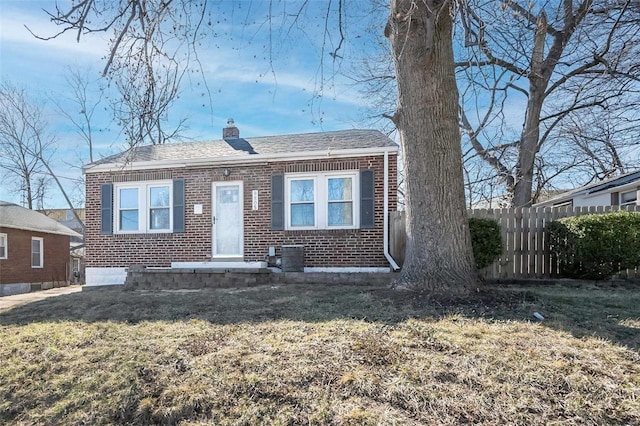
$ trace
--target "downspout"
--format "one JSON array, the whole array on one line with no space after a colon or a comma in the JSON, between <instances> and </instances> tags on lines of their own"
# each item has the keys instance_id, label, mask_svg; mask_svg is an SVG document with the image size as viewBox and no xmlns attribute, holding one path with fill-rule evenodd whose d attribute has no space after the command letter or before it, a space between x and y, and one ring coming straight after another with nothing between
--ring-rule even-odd
<instances>
[{"instance_id":1,"label":"downspout","mask_svg":"<svg viewBox=\"0 0 640 426\"><path fill-rule=\"evenodd\" d=\"M399 270L400 268L392 257L389 252L388 246L389 240L389 218L388 220L389 210L388 212L389 206L388 193L389 185L388 181L389 175L388 170L389 164L388 153L386 150L384 153L384 184L383 188L384 194L383 198L384 202L383 213L383 224L384 228L383 231L383 235L384 255L392 267L394 272Z\"/></svg>"}]
</instances>

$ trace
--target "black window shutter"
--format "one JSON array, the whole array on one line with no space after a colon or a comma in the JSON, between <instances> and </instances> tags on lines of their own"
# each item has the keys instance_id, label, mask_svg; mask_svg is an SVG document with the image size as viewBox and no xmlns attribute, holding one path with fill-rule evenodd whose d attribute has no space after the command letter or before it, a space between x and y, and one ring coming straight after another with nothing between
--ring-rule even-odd
<instances>
[{"instance_id":1,"label":"black window shutter","mask_svg":"<svg viewBox=\"0 0 640 426\"><path fill-rule=\"evenodd\" d=\"M181 233L185 232L185 183L184 179L174 179L173 182L173 233Z\"/></svg>"},{"instance_id":2,"label":"black window shutter","mask_svg":"<svg viewBox=\"0 0 640 426\"><path fill-rule=\"evenodd\" d=\"M284 210L285 206L284 199L284 175L271 175L271 230L285 230L284 215Z\"/></svg>"},{"instance_id":3,"label":"black window shutter","mask_svg":"<svg viewBox=\"0 0 640 426\"><path fill-rule=\"evenodd\" d=\"M360 170L360 228L374 228L374 170Z\"/></svg>"},{"instance_id":4,"label":"black window shutter","mask_svg":"<svg viewBox=\"0 0 640 426\"><path fill-rule=\"evenodd\" d=\"M113 183L106 183L101 185L101 203L100 207L101 211L101 234L113 234Z\"/></svg>"}]
</instances>

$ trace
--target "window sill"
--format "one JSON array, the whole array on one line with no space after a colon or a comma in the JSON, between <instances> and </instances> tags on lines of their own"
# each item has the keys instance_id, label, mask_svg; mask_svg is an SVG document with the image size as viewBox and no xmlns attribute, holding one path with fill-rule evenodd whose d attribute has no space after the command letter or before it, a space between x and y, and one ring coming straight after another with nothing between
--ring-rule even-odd
<instances>
[{"instance_id":1,"label":"window sill","mask_svg":"<svg viewBox=\"0 0 640 426\"><path fill-rule=\"evenodd\" d=\"M110 235L118 240L137 239L160 238L164 238L171 239L175 233L171 232L156 232L152 233L115 233Z\"/></svg>"},{"instance_id":2,"label":"window sill","mask_svg":"<svg viewBox=\"0 0 640 426\"><path fill-rule=\"evenodd\" d=\"M121 231L117 232L114 232L113 235L138 235L159 234L171 234L174 232L171 230L154 230L150 231L137 231L125 232Z\"/></svg>"},{"instance_id":3,"label":"window sill","mask_svg":"<svg viewBox=\"0 0 640 426\"><path fill-rule=\"evenodd\" d=\"M324 228L320 229L303 229L299 230L295 229L285 229L285 235L319 235L326 234L324 235L339 234L358 234L363 229L357 228L349 228L329 229Z\"/></svg>"}]
</instances>

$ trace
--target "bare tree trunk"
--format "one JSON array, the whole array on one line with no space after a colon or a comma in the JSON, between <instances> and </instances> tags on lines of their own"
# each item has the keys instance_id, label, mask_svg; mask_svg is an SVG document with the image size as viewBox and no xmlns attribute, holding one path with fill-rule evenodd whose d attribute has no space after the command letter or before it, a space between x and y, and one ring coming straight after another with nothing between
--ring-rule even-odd
<instances>
[{"instance_id":1,"label":"bare tree trunk","mask_svg":"<svg viewBox=\"0 0 640 426\"><path fill-rule=\"evenodd\" d=\"M458 114L458 93L455 79L452 40L452 21L448 2L434 1L391 0L391 17L384 33L391 39L398 84L398 109L393 118L400 133L406 181L407 235L406 258L396 286L425 292L436 295L462 295L479 284L472 252L465 206Z\"/></svg>"},{"instance_id":2,"label":"bare tree trunk","mask_svg":"<svg viewBox=\"0 0 640 426\"><path fill-rule=\"evenodd\" d=\"M24 184L25 186L24 190L26 191L27 207L28 209L33 210L33 197L31 184L30 175L26 174L24 178Z\"/></svg>"},{"instance_id":3,"label":"bare tree trunk","mask_svg":"<svg viewBox=\"0 0 640 426\"><path fill-rule=\"evenodd\" d=\"M543 103L545 99L545 91L553 68L557 62L557 58L553 58L552 67L545 63L544 47L548 27L546 15L543 11L538 18L533 43L531 58L531 70L529 78L530 86L525 119L521 135L518 161L516 167L516 183L514 187L513 201L514 207L527 207L532 205L532 194L534 167L535 158L539 148L540 132L540 120ZM571 2L568 3L568 12L571 13Z\"/></svg>"},{"instance_id":4,"label":"bare tree trunk","mask_svg":"<svg viewBox=\"0 0 640 426\"><path fill-rule=\"evenodd\" d=\"M539 88L532 82L530 89L530 95L527 104L527 111L520 141L521 144L516 169L516 175L513 198L513 205L516 207L529 207L532 203L532 193L534 169L534 165L539 147L538 143L540 138L540 119L542 107L544 100L544 86Z\"/></svg>"}]
</instances>

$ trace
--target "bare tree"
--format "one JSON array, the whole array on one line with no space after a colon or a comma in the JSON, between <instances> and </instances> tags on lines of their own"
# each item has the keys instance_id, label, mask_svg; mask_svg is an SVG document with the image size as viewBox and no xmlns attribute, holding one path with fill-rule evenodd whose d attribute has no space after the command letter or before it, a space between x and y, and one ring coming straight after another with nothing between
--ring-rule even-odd
<instances>
[{"instance_id":1,"label":"bare tree","mask_svg":"<svg viewBox=\"0 0 640 426\"><path fill-rule=\"evenodd\" d=\"M40 109L31 104L25 89L18 88L7 82L3 82L0 86L0 168L4 169L9 178L6 182L13 181L18 191L22 192L27 207L32 210L37 197L38 178L45 174L45 168L39 156L31 154L41 149L47 149L49 146L41 146L39 136L44 130Z\"/></svg>"},{"instance_id":2,"label":"bare tree","mask_svg":"<svg viewBox=\"0 0 640 426\"><path fill-rule=\"evenodd\" d=\"M26 90L18 88L5 81L0 87L0 145L3 154L0 166L6 170L24 180L27 196L28 208L33 209L35 201L40 200L39 207L43 207L42 202L47 183L47 175L54 180L77 220L84 226L71 201L60 179L54 171L51 165L56 143L55 137L48 132L48 125L44 118L43 110L28 97Z\"/></svg>"},{"instance_id":3,"label":"bare tree","mask_svg":"<svg viewBox=\"0 0 640 426\"><path fill-rule=\"evenodd\" d=\"M72 124L76 132L86 145L89 159L89 163L94 161L94 132L104 130L100 128L96 128L95 119L98 108L102 105L104 94L103 90L98 87L96 91L93 85L98 82L92 82L87 76L82 74L79 70L68 67L68 72L65 76L67 91L55 95L54 101L58 111ZM60 101L61 97L75 107L71 111L68 105L63 105Z\"/></svg>"},{"instance_id":4,"label":"bare tree","mask_svg":"<svg viewBox=\"0 0 640 426\"><path fill-rule=\"evenodd\" d=\"M385 34L391 41L398 87L398 107L392 117L399 131L404 158L408 238L406 261L396 286L437 294L464 294L477 285L477 275L472 253L465 207L458 116L458 101L452 42L454 3L446 0L391 0ZM62 28L61 32L76 31L79 39L83 34L98 31L113 31L113 36L105 71L122 59L134 72L134 76L153 81L156 72L151 68L146 75L133 66L130 61L145 61L152 50L163 58L169 45L164 43L166 38L175 38L175 43L190 43L184 50L187 56L195 51L196 42L202 34L202 26L209 24L206 2L185 0L179 1L162 1L122 0L113 4L104 5L93 0L78 0L65 10L57 9L51 15L52 20ZM328 2L321 18L326 25L322 34L320 62L322 67L325 52L330 55L334 64L344 53L347 26L344 0ZM303 1L283 15L290 28L303 18L314 2ZM265 25L273 35L271 2ZM157 62L149 61L142 68L156 66ZM335 32L329 30L330 21L336 23ZM270 39L269 50L274 47Z\"/></svg>"},{"instance_id":5,"label":"bare tree","mask_svg":"<svg viewBox=\"0 0 640 426\"><path fill-rule=\"evenodd\" d=\"M469 183L477 200L488 201L489 194L514 205L529 205L547 186L578 179L580 185L592 178L589 160L583 155L576 159L575 122L598 123L605 119L616 131L609 140L609 148L615 148L620 154L619 159L626 166L633 164L633 157L627 155L637 140L638 114L634 114L640 103L640 67L636 64L640 51L640 10L635 2L623 0L600 2L591 0L535 3L506 0L500 5L484 0L470 0L461 6L455 37L457 78L461 88L460 105L460 123L463 139L464 167L471 167L466 176L474 180ZM395 74L387 69L392 55L382 56L350 73L369 98L375 99L372 116L389 111L394 104L392 92L395 87ZM475 178L480 166L486 169Z\"/></svg>"},{"instance_id":6,"label":"bare tree","mask_svg":"<svg viewBox=\"0 0 640 426\"><path fill-rule=\"evenodd\" d=\"M183 118L169 127L168 122L169 111L177 99L181 81L187 70L186 64L181 64L174 53L173 57L164 53L163 46L152 45L128 53L131 57L121 60L115 57L111 67L110 82L116 89L117 95L109 98L114 120L121 129L130 148L144 144L161 144L180 137L186 120Z\"/></svg>"},{"instance_id":7,"label":"bare tree","mask_svg":"<svg viewBox=\"0 0 640 426\"><path fill-rule=\"evenodd\" d=\"M198 65L197 54L194 49L199 43L203 29L213 24L207 19L207 3L199 0L163 1L125 0L113 3L91 0L74 1L65 11L57 4L55 12L49 13L51 20L63 28L61 32L51 37L43 37L32 32L37 38L50 39L68 31L77 31L77 41L84 35L95 33L111 33L111 47L102 73L115 88L119 96L111 99L114 119L121 129L130 147L146 144L160 144L180 136L184 123L184 118L173 124L168 121L168 111L177 98L182 79L194 65Z\"/></svg>"},{"instance_id":8,"label":"bare tree","mask_svg":"<svg viewBox=\"0 0 640 426\"><path fill-rule=\"evenodd\" d=\"M465 38L468 48L457 62L461 77L472 87L476 98L491 99L489 109L493 107L495 101L505 106L519 98L525 101L521 132L510 140L496 139L469 139L476 152L499 174L503 176L507 191L513 194L513 204L517 206L529 206L540 189L540 184L549 181L548 176L563 174L541 170L541 166L549 167L553 159L548 156L542 159L541 152L556 153L562 150L557 144L562 142L562 124L572 117L584 116L618 108L623 104L637 104L640 76L636 58L640 55L640 22L637 7L630 1L601 2L590 0L569 0L538 5L533 3L524 5L515 0L506 0L500 9L496 9L494 3L479 1L473 6L474 39ZM478 117L477 128L470 134L475 135L491 126ZM570 170L565 160L563 165L556 165L556 170ZM542 150L545 145L553 145L555 149ZM506 161L495 161L499 155L505 157ZM463 108L475 107L463 101ZM582 161L571 161L575 166L581 165ZM499 108L495 113L503 114L504 108ZM488 152L499 153L488 157ZM517 158L512 162L514 150Z\"/></svg>"}]
</instances>

